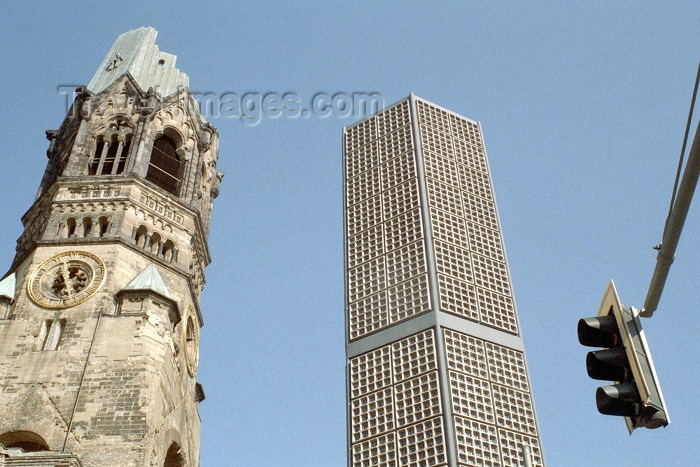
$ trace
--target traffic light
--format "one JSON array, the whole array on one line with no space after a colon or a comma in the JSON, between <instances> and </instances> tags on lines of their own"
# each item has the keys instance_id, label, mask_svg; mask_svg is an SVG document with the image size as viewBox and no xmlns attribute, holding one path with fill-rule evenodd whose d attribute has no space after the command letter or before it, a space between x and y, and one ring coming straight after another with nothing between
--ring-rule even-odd
<instances>
[{"instance_id":1,"label":"traffic light","mask_svg":"<svg viewBox=\"0 0 700 467\"><path fill-rule=\"evenodd\" d=\"M604 295L597 317L581 319L578 323L578 339L583 346L603 347L603 350L592 351L587 354L586 365L588 374L592 379L612 381L616 384L599 387L596 392L596 405L601 414L623 416L630 433L638 427L655 428L668 425L669 421L662 393L638 315L638 310L621 304L612 279Z\"/></svg>"}]
</instances>

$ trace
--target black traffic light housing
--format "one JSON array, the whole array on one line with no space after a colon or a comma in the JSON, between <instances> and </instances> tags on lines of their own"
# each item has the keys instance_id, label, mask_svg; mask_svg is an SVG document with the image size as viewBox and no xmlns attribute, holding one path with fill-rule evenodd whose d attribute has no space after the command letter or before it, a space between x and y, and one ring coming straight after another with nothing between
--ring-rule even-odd
<instances>
[{"instance_id":1,"label":"black traffic light housing","mask_svg":"<svg viewBox=\"0 0 700 467\"><path fill-rule=\"evenodd\" d=\"M623 416L630 433L638 427L655 428L668 425L669 421L665 405L652 360L636 309L621 304L612 279L604 295L597 317L581 319L578 323L578 339L583 346L603 347L603 350L592 351L587 354L586 365L588 374L592 379L614 381L615 384L599 387L596 392L596 405L601 414Z\"/></svg>"}]
</instances>

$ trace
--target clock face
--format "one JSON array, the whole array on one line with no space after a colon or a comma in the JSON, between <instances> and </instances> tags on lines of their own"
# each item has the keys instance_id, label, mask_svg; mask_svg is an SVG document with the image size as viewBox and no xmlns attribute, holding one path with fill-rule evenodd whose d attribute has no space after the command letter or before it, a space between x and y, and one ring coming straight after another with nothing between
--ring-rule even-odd
<instances>
[{"instance_id":1,"label":"clock face","mask_svg":"<svg viewBox=\"0 0 700 467\"><path fill-rule=\"evenodd\" d=\"M184 355L189 375L194 377L196 373L198 364L199 352L198 343L199 345L199 328L193 307L190 305L186 308L183 332L183 343Z\"/></svg>"},{"instance_id":2,"label":"clock face","mask_svg":"<svg viewBox=\"0 0 700 467\"><path fill-rule=\"evenodd\" d=\"M87 252L77 251L70 251L56 255L42 263L33 273L28 283L28 294L35 303L46 308L68 308L84 302L98 291L105 279L105 265L97 256Z\"/></svg>"}]
</instances>

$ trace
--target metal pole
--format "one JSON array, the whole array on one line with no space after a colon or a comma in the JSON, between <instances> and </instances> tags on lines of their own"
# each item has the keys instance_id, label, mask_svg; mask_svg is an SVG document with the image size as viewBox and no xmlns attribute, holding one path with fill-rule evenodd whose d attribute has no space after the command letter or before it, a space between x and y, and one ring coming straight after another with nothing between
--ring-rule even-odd
<instances>
[{"instance_id":1,"label":"metal pole","mask_svg":"<svg viewBox=\"0 0 700 467\"><path fill-rule=\"evenodd\" d=\"M658 305L668 274L671 265L673 261L676 249L700 174L700 125L699 123L693 142L675 202L669 216L668 221L657 258L657 263L651 281L643 309L639 314L644 317L651 317Z\"/></svg>"}]
</instances>

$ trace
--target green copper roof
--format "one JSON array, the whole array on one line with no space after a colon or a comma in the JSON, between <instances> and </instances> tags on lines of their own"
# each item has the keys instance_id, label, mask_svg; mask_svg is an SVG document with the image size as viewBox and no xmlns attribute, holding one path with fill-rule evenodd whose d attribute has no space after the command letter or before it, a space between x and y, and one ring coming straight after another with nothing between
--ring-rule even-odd
<instances>
[{"instance_id":1,"label":"green copper roof","mask_svg":"<svg viewBox=\"0 0 700 467\"><path fill-rule=\"evenodd\" d=\"M15 273L12 273L0 282L0 295L8 298L14 301L15 295L15 290L16 282Z\"/></svg>"},{"instance_id":2,"label":"green copper roof","mask_svg":"<svg viewBox=\"0 0 700 467\"><path fill-rule=\"evenodd\" d=\"M127 32L119 36L106 56L87 87L93 94L98 94L128 71L144 92L152 87L164 98L183 88L189 88L189 79L187 75L175 67L177 56L160 51L156 43L157 31L151 27L143 27Z\"/></svg>"},{"instance_id":3,"label":"green copper roof","mask_svg":"<svg viewBox=\"0 0 700 467\"><path fill-rule=\"evenodd\" d=\"M123 290L145 290L152 291L172 300L172 298L164 282L155 265L156 264L151 263L128 284Z\"/></svg>"}]
</instances>

